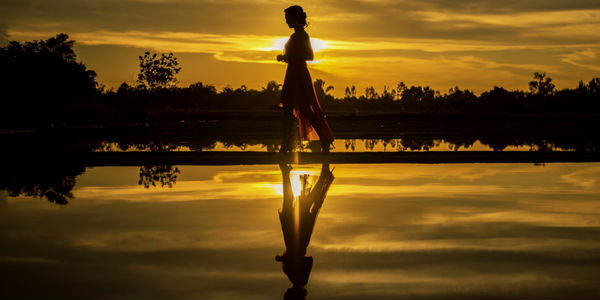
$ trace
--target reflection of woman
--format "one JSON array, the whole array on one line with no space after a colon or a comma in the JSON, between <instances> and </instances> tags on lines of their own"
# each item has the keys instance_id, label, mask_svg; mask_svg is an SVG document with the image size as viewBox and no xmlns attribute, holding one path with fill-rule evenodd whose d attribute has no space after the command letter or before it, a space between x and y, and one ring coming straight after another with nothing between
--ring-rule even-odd
<instances>
[{"instance_id":1,"label":"reflection of woman","mask_svg":"<svg viewBox=\"0 0 600 300\"><path fill-rule=\"evenodd\" d=\"M283 255L276 256L276 260L282 262L282 267L284 272L292 283L294 285L285 292L284 299L303 299L307 292L304 287L307 283L312 267L313 259L309 256L305 256L319 211L323 204L328 190L334 179L333 173L329 170L329 164L323 164L319 178L316 183L311 189L308 185L308 175L303 175L301 179L302 190L295 203L290 177L291 166L286 164L280 164L283 181L283 204L279 214L286 250Z\"/></svg>"},{"instance_id":2,"label":"reflection of woman","mask_svg":"<svg viewBox=\"0 0 600 300\"><path fill-rule=\"evenodd\" d=\"M286 152L291 150L290 137L293 120L292 114L298 118L300 135L302 140L320 140L323 152L328 152L334 137L318 101L306 63L307 60L313 60L313 52L308 35L304 29L307 25L306 14L300 6L295 5L285 9L286 24L295 31L290 37L285 46L284 55L277 55L277 60L288 64L284 82L282 89L280 106L283 106L284 114L284 136L280 152Z\"/></svg>"}]
</instances>

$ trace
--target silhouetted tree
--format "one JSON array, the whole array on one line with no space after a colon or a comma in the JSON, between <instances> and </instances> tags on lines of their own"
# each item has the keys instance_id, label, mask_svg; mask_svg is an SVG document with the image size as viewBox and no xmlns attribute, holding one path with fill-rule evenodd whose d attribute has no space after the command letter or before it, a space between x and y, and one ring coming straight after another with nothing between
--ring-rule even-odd
<instances>
[{"instance_id":1,"label":"silhouetted tree","mask_svg":"<svg viewBox=\"0 0 600 300\"><path fill-rule=\"evenodd\" d=\"M65 108L77 102L81 102L88 97L97 93L96 72L87 69L83 63L76 61L76 55L73 49L74 41L69 39L67 34L62 33L47 40L37 40L22 43L15 41L11 41L8 46L0 48L0 88L2 92L2 100L3 112L7 114L1 118L28 121L30 126L33 120L42 124L55 123L65 112Z\"/></svg>"},{"instance_id":2,"label":"silhouetted tree","mask_svg":"<svg viewBox=\"0 0 600 300\"><path fill-rule=\"evenodd\" d=\"M421 106L425 109L431 108L433 104L435 95L435 91L428 86L424 87L418 86L412 86L408 89L405 85L404 87L398 87L401 92L400 102L407 110L414 110Z\"/></svg>"},{"instance_id":3,"label":"silhouetted tree","mask_svg":"<svg viewBox=\"0 0 600 300\"><path fill-rule=\"evenodd\" d=\"M314 86L317 97L320 101L328 101L333 100L333 96L329 95L328 92L334 89L334 87L330 85L326 87L325 86L326 84L324 80L320 79L316 79L314 82Z\"/></svg>"},{"instance_id":4,"label":"silhouetted tree","mask_svg":"<svg viewBox=\"0 0 600 300\"><path fill-rule=\"evenodd\" d=\"M206 85L201 82L195 82L197 83L190 84L188 88L190 90L193 92L203 94L201 95L213 96L217 94L217 92L216 88L212 85Z\"/></svg>"},{"instance_id":5,"label":"silhouetted tree","mask_svg":"<svg viewBox=\"0 0 600 300\"><path fill-rule=\"evenodd\" d=\"M401 82L397 84L396 92L397 100L400 100L403 92L407 89L406 84L403 82Z\"/></svg>"},{"instance_id":6,"label":"silhouetted tree","mask_svg":"<svg viewBox=\"0 0 600 300\"><path fill-rule=\"evenodd\" d=\"M280 89L282 85L277 83L276 81L269 81L267 84L267 86L263 88L263 91L274 93L276 92L280 92Z\"/></svg>"},{"instance_id":7,"label":"silhouetted tree","mask_svg":"<svg viewBox=\"0 0 600 300\"><path fill-rule=\"evenodd\" d=\"M394 89L393 88L390 92L388 86L385 86L384 84L384 88L381 96L381 100L387 101L391 101L395 99L396 95L396 90Z\"/></svg>"},{"instance_id":8,"label":"silhouetted tree","mask_svg":"<svg viewBox=\"0 0 600 300\"><path fill-rule=\"evenodd\" d=\"M546 73L534 72L534 80L529 82L529 87L531 94L543 96L548 96L554 93L555 86L552 82L552 80L550 77L546 77Z\"/></svg>"},{"instance_id":9,"label":"silhouetted tree","mask_svg":"<svg viewBox=\"0 0 600 300\"><path fill-rule=\"evenodd\" d=\"M600 100L600 79L599 77L595 77L588 83L587 88L591 97L595 97L598 100Z\"/></svg>"},{"instance_id":10,"label":"silhouetted tree","mask_svg":"<svg viewBox=\"0 0 600 300\"><path fill-rule=\"evenodd\" d=\"M449 89L449 94L444 97L444 100L449 107L453 110L458 111L464 111L473 106L478 97L468 90L462 90L457 86Z\"/></svg>"},{"instance_id":11,"label":"silhouetted tree","mask_svg":"<svg viewBox=\"0 0 600 300\"><path fill-rule=\"evenodd\" d=\"M161 53L159 57L157 53L151 53L147 50L143 56L139 56L140 64L140 70L137 81L140 87L152 90L160 89L169 87L177 82L176 76L181 69L176 57L171 52L167 54Z\"/></svg>"},{"instance_id":12,"label":"silhouetted tree","mask_svg":"<svg viewBox=\"0 0 600 300\"><path fill-rule=\"evenodd\" d=\"M352 94L351 91L349 87L346 87L345 90L344 94L344 98L347 99L351 98Z\"/></svg>"},{"instance_id":13,"label":"silhouetted tree","mask_svg":"<svg viewBox=\"0 0 600 300\"><path fill-rule=\"evenodd\" d=\"M373 86L369 87L368 86L365 90L365 98L371 100L375 100L379 96L377 92L375 90Z\"/></svg>"}]
</instances>

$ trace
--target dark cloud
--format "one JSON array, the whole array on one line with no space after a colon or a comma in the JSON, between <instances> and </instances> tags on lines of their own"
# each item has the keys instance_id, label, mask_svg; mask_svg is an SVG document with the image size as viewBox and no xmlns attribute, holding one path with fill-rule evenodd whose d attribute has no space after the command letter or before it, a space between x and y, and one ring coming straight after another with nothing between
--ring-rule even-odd
<instances>
[{"instance_id":1,"label":"dark cloud","mask_svg":"<svg viewBox=\"0 0 600 300\"><path fill-rule=\"evenodd\" d=\"M0 8L0 16L11 25L15 24L17 28L33 30L52 29L73 32L83 32L96 30L123 31L133 30L140 31L177 31L220 34L224 33L247 34L257 34L264 33L264 29L277 18L278 23L283 23L281 14L268 18L262 15L265 10L282 11L279 5L268 4L248 3L205 1L117 1L113 0L96 2L91 1L61 0L52 2L42 1L17 1L6 3Z\"/></svg>"},{"instance_id":2,"label":"dark cloud","mask_svg":"<svg viewBox=\"0 0 600 300\"><path fill-rule=\"evenodd\" d=\"M509 14L517 12L532 12L555 11L571 10L592 9L600 9L600 5L599 1L589 0L561 1L562 0L537 0L529 1L509 0L500 2L493 0L480 0L476 1L466 0L425 0L423 1L410 1L413 3L419 3L424 6L428 6L443 10L450 10L459 12L474 13L505 13Z\"/></svg>"},{"instance_id":3,"label":"dark cloud","mask_svg":"<svg viewBox=\"0 0 600 300\"><path fill-rule=\"evenodd\" d=\"M283 20L281 11L286 6L279 3L258 2L218 1L119 1L113 0L100 2L64 0L50 2L27 0L6 2L0 9L2 19L17 30L57 30L71 32L82 32L98 30L117 31L168 31L225 34L284 34L288 32ZM488 0L476 1L368 1L342 1L338 0L325 3L308 2L305 6L309 15L325 21L312 22L315 31L324 33L328 38L339 37L381 37L458 38L466 40L494 40L519 39L523 29L513 28L512 24L492 25L469 21L427 21L418 13L425 12L476 14L506 14L600 8L598 1L507 1L499 5L497 1ZM338 24L344 26L332 26L328 23Z\"/></svg>"}]
</instances>

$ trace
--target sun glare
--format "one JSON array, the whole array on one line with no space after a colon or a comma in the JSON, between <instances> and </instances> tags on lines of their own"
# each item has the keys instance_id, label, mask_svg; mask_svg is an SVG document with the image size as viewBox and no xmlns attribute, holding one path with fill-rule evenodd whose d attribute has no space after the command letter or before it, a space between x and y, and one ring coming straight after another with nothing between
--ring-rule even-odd
<instances>
[{"instance_id":1,"label":"sun glare","mask_svg":"<svg viewBox=\"0 0 600 300\"><path fill-rule=\"evenodd\" d=\"M289 38L287 37L283 37L285 38L277 38L273 39L272 44L271 46L264 48L260 48L260 50L269 51L283 51L286 43L287 42ZM327 48L328 45L327 42L319 39L314 38L310 38L311 44L314 52L318 52Z\"/></svg>"}]
</instances>

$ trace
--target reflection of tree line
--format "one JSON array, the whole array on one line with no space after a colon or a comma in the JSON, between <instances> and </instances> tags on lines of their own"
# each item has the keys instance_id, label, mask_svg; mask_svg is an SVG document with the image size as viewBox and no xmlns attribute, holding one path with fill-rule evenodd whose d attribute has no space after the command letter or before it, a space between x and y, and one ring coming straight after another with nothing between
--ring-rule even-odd
<instances>
[{"instance_id":1,"label":"reflection of tree line","mask_svg":"<svg viewBox=\"0 0 600 300\"><path fill-rule=\"evenodd\" d=\"M440 146L441 144L446 143L449 151L456 151L465 150L473 147L478 142L494 151L502 151L510 147L526 147L530 151L567 151L571 150L582 151L600 151L600 143L587 140L582 140L577 143L562 140L556 137L543 138L539 137L500 137L496 136L490 137L466 137L460 136L452 137L448 137L441 139L428 136L411 136L395 139L346 139L344 145L346 150L356 151L358 143L362 143L365 149L369 151L373 151L377 148L386 151L392 152L396 151L400 152L405 151L428 151Z\"/></svg>"},{"instance_id":2,"label":"reflection of tree line","mask_svg":"<svg viewBox=\"0 0 600 300\"><path fill-rule=\"evenodd\" d=\"M450 151L458 151L471 148L478 142L483 146L488 147L494 151L501 151L511 147L524 147L531 151L573 150L578 151L600 151L600 140L587 137L569 136L471 136L454 135L440 136L417 135L406 135L395 138L344 139L344 149L334 149L338 151L371 151L380 150L392 152L397 151L429 151L445 143ZM280 146L278 139L266 138L214 137L202 137L197 140L183 142L171 139L165 139L161 141L155 140L144 142L140 140L133 142L106 141L93 151L110 151L116 149L123 151L140 151L163 152L175 151L180 149L184 151L245 150L251 147L259 147L269 152L277 152ZM317 152L321 150L318 142L311 142L302 144L296 139L294 147L297 151L304 151ZM217 149L217 144L221 144L222 148Z\"/></svg>"},{"instance_id":3,"label":"reflection of tree line","mask_svg":"<svg viewBox=\"0 0 600 300\"><path fill-rule=\"evenodd\" d=\"M86 166L62 165L51 165L21 166L11 169L11 172L3 172L0 176L0 190L7 190L10 197L27 196L41 198L60 205L68 204L69 200L74 198L72 191L76 184L76 178L86 172ZM138 184L147 188L160 186L172 188L176 181L181 171L175 166L171 165L146 165L140 167Z\"/></svg>"},{"instance_id":4,"label":"reflection of tree line","mask_svg":"<svg viewBox=\"0 0 600 300\"><path fill-rule=\"evenodd\" d=\"M361 151L360 144L367 151L380 150L391 151L428 151L446 142L452 151L471 148L478 140L483 146L487 146L496 151L501 151L509 147L528 147L533 151L571 150L582 151L600 151L600 140L584 136L582 137L569 135L542 137L544 136L464 136L460 135L430 136L407 135L396 138L351 139L344 140L344 149L335 149L339 151ZM56 147L52 146L52 139L42 140L43 145L33 144L22 143L18 145L38 149L42 146L49 147L58 153L72 151L85 152L114 150L113 146L124 151L143 151L166 152L173 151L184 145L192 151L205 151L214 150L219 142L227 149L243 150L253 146L260 146L270 152L278 152L280 139L221 137L208 136L198 138L192 141L182 142L175 139L166 138L146 139L137 137L134 141L126 141L130 138L117 139L110 143L93 142L85 143L60 141ZM7 190L12 197L22 195L40 197L58 204L66 204L73 196L71 191L75 185L76 177L84 173L86 166L60 165L17 167L11 172L4 172L0 180L0 190ZM181 171L173 165L145 165L140 167L138 183L147 188L154 186L172 187ZM318 143L310 143L302 146L302 151L318 151L319 147Z\"/></svg>"},{"instance_id":5,"label":"reflection of tree line","mask_svg":"<svg viewBox=\"0 0 600 300\"><path fill-rule=\"evenodd\" d=\"M76 183L76 177L85 172L85 166L57 165L49 165L47 166L21 166L12 168L9 173L6 169L0 176L0 190L7 190L10 197L25 196L29 196L47 199L49 201L58 204L67 204L69 199L73 198L72 190Z\"/></svg>"},{"instance_id":6,"label":"reflection of tree line","mask_svg":"<svg viewBox=\"0 0 600 300\"><path fill-rule=\"evenodd\" d=\"M153 187L157 186L157 182L162 187L167 187L171 188L176 182L178 176L181 172L176 166L170 165L148 165L144 166L141 166L139 172L139 179L138 184L142 185L146 188Z\"/></svg>"}]
</instances>

